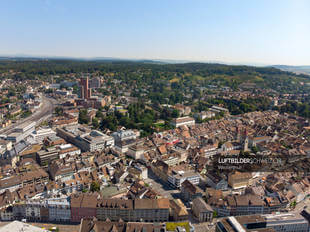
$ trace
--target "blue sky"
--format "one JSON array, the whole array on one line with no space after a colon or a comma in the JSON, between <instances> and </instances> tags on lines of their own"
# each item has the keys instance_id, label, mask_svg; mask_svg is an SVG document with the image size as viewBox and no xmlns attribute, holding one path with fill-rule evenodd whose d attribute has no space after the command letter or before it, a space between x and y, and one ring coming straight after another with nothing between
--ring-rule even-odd
<instances>
[{"instance_id":1,"label":"blue sky","mask_svg":"<svg viewBox=\"0 0 310 232\"><path fill-rule=\"evenodd\" d=\"M310 0L121 0L4 0L0 1L0 55L12 55L21 54L47 56L100 57L166 59L202 61L212 61L251 64L271 64L310 65Z\"/></svg>"}]
</instances>

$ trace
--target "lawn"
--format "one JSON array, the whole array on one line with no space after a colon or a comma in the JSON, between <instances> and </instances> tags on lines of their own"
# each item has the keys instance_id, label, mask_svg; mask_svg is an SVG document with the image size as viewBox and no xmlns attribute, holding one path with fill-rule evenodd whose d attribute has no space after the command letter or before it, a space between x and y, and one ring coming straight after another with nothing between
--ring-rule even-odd
<instances>
[{"instance_id":1,"label":"lawn","mask_svg":"<svg viewBox=\"0 0 310 232\"><path fill-rule=\"evenodd\" d=\"M179 226L184 227L186 230L186 232L189 232L190 230L189 222L167 222L166 225L166 230L169 231L175 231L175 229Z\"/></svg>"}]
</instances>

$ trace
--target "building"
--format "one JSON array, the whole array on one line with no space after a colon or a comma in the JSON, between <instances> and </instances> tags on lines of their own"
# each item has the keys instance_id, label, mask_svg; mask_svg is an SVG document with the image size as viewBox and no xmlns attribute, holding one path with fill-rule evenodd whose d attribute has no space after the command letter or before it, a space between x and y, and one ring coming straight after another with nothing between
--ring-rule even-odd
<instances>
[{"instance_id":1,"label":"building","mask_svg":"<svg viewBox=\"0 0 310 232\"><path fill-rule=\"evenodd\" d=\"M50 162L54 160L59 159L59 151L58 149L54 147L49 147L51 148L46 148L46 150L41 150L36 153L36 159L39 164L43 167L47 167Z\"/></svg>"},{"instance_id":2,"label":"building","mask_svg":"<svg viewBox=\"0 0 310 232\"><path fill-rule=\"evenodd\" d=\"M186 201L191 201L196 198L199 197L203 197L203 191L198 187L190 182L191 181L186 180L182 183L181 188L181 194L182 198Z\"/></svg>"},{"instance_id":3,"label":"building","mask_svg":"<svg viewBox=\"0 0 310 232\"><path fill-rule=\"evenodd\" d=\"M225 108L217 106L216 107L215 105L211 107L210 110L211 111L215 113L221 113L221 112L225 114L228 114L229 112L229 110Z\"/></svg>"},{"instance_id":4,"label":"building","mask_svg":"<svg viewBox=\"0 0 310 232\"><path fill-rule=\"evenodd\" d=\"M81 154L81 150L75 146L71 144L63 144L59 146L58 145L59 153L59 157L60 159L64 158L69 155L70 156L74 157L75 156Z\"/></svg>"},{"instance_id":5,"label":"building","mask_svg":"<svg viewBox=\"0 0 310 232\"><path fill-rule=\"evenodd\" d=\"M309 231L309 222L304 218L301 215L292 213L286 213L284 214L278 214L272 215L274 214L263 215L266 221L266 227L268 228L272 228L277 232L284 232L288 231L293 232L305 232Z\"/></svg>"},{"instance_id":6,"label":"building","mask_svg":"<svg viewBox=\"0 0 310 232\"><path fill-rule=\"evenodd\" d=\"M181 188L182 183L186 180L187 180L192 183L192 184L197 185L200 183L200 175L193 170L183 171L176 171L172 170L170 175L168 177L168 182L177 188Z\"/></svg>"},{"instance_id":7,"label":"building","mask_svg":"<svg viewBox=\"0 0 310 232\"><path fill-rule=\"evenodd\" d=\"M12 141L8 141L6 140L0 139L0 153L1 155L5 153L6 151L10 151L13 147L12 145Z\"/></svg>"},{"instance_id":8,"label":"building","mask_svg":"<svg viewBox=\"0 0 310 232\"><path fill-rule=\"evenodd\" d=\"M12 133L11 133L7 136L7 140L9 140L15 143L17 143L26 138L30 135L35 131L35 127L36 123L34 122L29 122L31 123L25 122L15 128L14 129Z\"/></svg>"},{"instance_id":9,"label":"building","mask_svg":"<svg viewBox=\"0 0 310 232\"><path fill-rule=\"evenodd\" d=\"M252 177L251 173L237 172L236 172L228 175L228 182L229 186L233 188L234 190L238 189L245 188L249 185L249 181Z\"/></svg>"},{"instance_id":10,"label":"building","mask_svg":"<svg viewBox=\"0 0 310 232\"><path fill-rule=\"evenodd\" d=\"M88 87L92 89L99 88L100 88L101 84L101 81L99 77L95 77L91 79L90 78L88 85Z\"/></svg>"},{"instance_id":11,"label":"building","mask_svg":"<svg viewBox=\"0 0 310 232\"><path fill-rule=\"evenodd\" d=\"M172 216L174 221L188 221L189 217L189 215L187 211L186 207L180 199L173 199L175 200L170 200L170 205L171 213L170 213Z\"/></svg>"},{"instance_id":12,"label":"building","mask_svg":"<svg viewBox=\"0 0 310 232\"><path fill-rule=\"evenodd\" d=\"M193 200L192 208L194 216L198 219L199 223L200 222L212 221L213 217L213 210L210 205L209 205L200 197L198 197Z\"/></svg>"},{"instance_id":13,"label":"building","mask_svg":"<svg viewBox=\"0 0 310 232\"><path fill-rule=\"evenodd\" d=\"M141 155L142 151L138 144L136 144L136 139L137 137L136 133L132 130L122 130L112 133L112 135L115 141L115 146L114 148L117 153L123 154L128 153L129 156L134 157L140 157L141 159ZM133 147L129 152L129 149L130 147L134 146ZM135 145L137 146L135 147L134 147Z\"/></svg>"},{"instance_id":14,"label":"building","mask_svg":"<svg viewBox=\"0 0 310 232\"><path fill-rule=\"evenodd\" d=\"M132 158L135 159L143 159L144 149L143 145L135 144L131 146L130 146L127 151L126 155L127 155Z\"/></svg>"},{"instance_id":15,"label":"building","mask_svg":"<svg viewBox=\"0 0 310 232\"><path fill-rule=\"evenodd\" d=\"M69 143L71 143L78 147L84 152L90 151L91 152L96 151L100 151L106 148L115 146L114 145L114 141L113 137L107 135L102 133L101 132L96 130L92 130L86 127L82 126L78 124L79 125L64 126L66 127L61 128L57 128L57 135L65 140Z\"/></svg>"},{"instance_id":16,"label":"building","mask_svg":"<svg viewBox=\"0 0 310 232\"><path fill-rule=\"evenodd\" d=\"M29 224L18 221L13 221L1 227L0 228L0 232L35 232L49 232L49 230L43 229L39 227L34 226Z\"/></svg>"},{"instance_id":17,"label":"building","mask_svg":"<svg viewBox=\"0 0 310 232\"><path fill-rule=\"evenodd\" d=\"M218 175L215 173L207 173L205 176L206 182L209 186L217 190L227 190L228 186L228 183L224 176Z\"/></svg>"},{"instance_id":18,"label":"building","mask_svg":"<svg viewBox=\"0 0 310 232\"><path fill-rule=\"evenodd\" d=\"M135 140L137 137L136 133L132 130L122 130L112 133L113 138L114 136L115 141L133 140Z\"/></svg>"},{"instance_id":19,"label":"building","mask_svg":"<svg viewBox=\"0 0 310 232\"><path fill-rule=\"evenodd\" d=\"M218 232L248 232L254 230L254 231L267 232L274 232L276 231L271 228L267 228L265 219L260 215L255 215L251 216L242 216L236 217L232 216L227 218L222 219L218 222L217 222L215 231Z\"/></svg>"},{"instance_id":20,"label":"building","mask_svg":"<svg viewBox=\"0 0 310 232\"><path fill-rule=\"evenodd\" d=\"M26 136L22 133L18 132L13 132L9 134L6 139L15 143L17 143L24 139L25 137Z\"/></svg>"},{"instance_id":21,"label":"building","mask_svg":"<svg viewBox=\"0 0 310 232\"><path fill-rule=\"evenodd\" d=\"M123 222L125 221L111 222L110 220L104 221L99 221L95 219L82 219L80 226L79 232L100 232L104 231L115 232L166 232L165 224L163 223L156 223L136 222Z\"/></svg>"},{"instance_id":22,"label":"building","mask_svg":"<svg viewBox=\"0 0 310 232\"><path fill-rule=\"evenodd\" d=\"M55 135L51 136L49 136L45 138L43 142L45 146L46 145L48 147L54 146L57 145L65 144L66 143L65 140Z\"/></svg>"},{"instance_id":23,"label":"building","mask_svg":"<svg viewBox=\"0 0 310 232\"><path fill-rule=\"evenodd\" d=\"M76 195L71 195L71 222L79 222L84 218L91 218L96 217L96 207L98 198L98 194L80 194Z\"/></svg>"},{"instance_id":24,"label":"building","mask_svg":"<svg viewBox=\"0 0 310 232\"><path fill-rule=\"evenodd\" d=\"M38 130L34 131L31 135L36 142L38 143L42 143L43 141L46 137L51 137L56 136L56 132L50 128L41 128Z\"/></svg>"},{"instance_id":25,"label":"building","mask_svg":"<svg viewBox=\"0 0 310 232\"><path fill-rule=\"evenodd\" d=\"M195 125L195 121L194 118L186 116L187 117L183 117L177 118L173 120L172 120L171 124L175 127L176 127L176 128L184 125L189 126Z\"/></svg>"},{"instance_id":26,"label":"building","mask_svg":"<svg viewBox=\"0 0 310 232\"><path fill-rule=\"evenodd\" d=\"M269 143L272 139L272 137L268 136L260 136L256 137L249 137L249 144L251 147L255 147L257 144L265 142L265 143Z\"/></svg>"},{"instance_id":27,"label":"building","mask_svg":"<svg viewBox=\"0 0 310 232\"><path fill-rule=\"evenodd\" d=\"M25 219L29 221L48 221L48 210L45 201L31 201L29 200L24 203L14 205L13 208L13 213L14 217L16 220L20 220Z\"/></svg>"},{"instance_id":28,"label":"building","mask_svg":"<svg viewBox=\"0 0 310 232\"><path fill-rule=\"evenodd\" d=\"M216 228L216 232L227 232L240 231L245 232L252 231L288 232L306 232L309 230L309 226L308 221L304 219L301 215L289 213L283 214L277 214L242 216L237 217L231 216L227 218L221 220L217 223Z\"/></svg>"},{"instance_id":29,"label":"building","mask_svg":"<svg viewBox=\"0 0 310 232\"><path fill-rule=\"evenodd\" d=\"M81 78L80 81L80 97L83 99L90 99L91 97L91 89L89 87L89 81L88 77L84 77L86 78Z\"/></svg>"},{"instance_id":30,"label":"building","mask_svg":"<svg viewBox=\"0 0 310 232\"><path fill-rule=\"evenodd\" d=\"M50 162L49 167L48 167L51 179L57 181L57 180L61 180L62 182L70 180L73 178L75 171L74 169L70 163L64 164L60 162L56 161L55 161L51 163Z\"/></svg>"},{"instance_id":31,"label":"building","mask_svg":"<svg viewBox=\"0 0 310 232\"><path fill-rule=\"evenodd\" d=\"M69 222L71 219L71 213L70 202L68 198L56 198L52 199L52 198L47 200L47 204L49 215L49 221L52 222Z\"/></svg>"},{"instance_id":32,"label":"building","mask_svg":"<svg viewBox=\"0 0 310 232\"><path fill-rule=\"evenodd\" d=\"M99 202L97 206L97 218L104 221L108 219L112 221L119 221L120 219L124 221L130 221L159 222L164 222L169 220L169 207L170 209L169 199L165 198L157 199L142 199L126 200L120 199L114 198L116 199L104 199Z\"/></svg>"},{"instance_id":33,"label":"building","mask_svg":"<svg viewBox=\"0 0 310 232\"><path fill-rule=\"evenodd\" d=\"M194 116L196 119L205 120L203 119L208 119L214 117L215 117L215 113L211 111L203 111L199 113L195 113Z\"/></svg>"}]
</instances>

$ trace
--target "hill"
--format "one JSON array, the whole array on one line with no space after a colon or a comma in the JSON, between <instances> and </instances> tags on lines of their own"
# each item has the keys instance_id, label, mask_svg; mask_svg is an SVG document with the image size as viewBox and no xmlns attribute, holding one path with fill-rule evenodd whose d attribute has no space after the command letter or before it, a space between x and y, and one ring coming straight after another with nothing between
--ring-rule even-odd
<instances>
[{"instance_id":1,"label":"hill","mask_svg":"<svg viewBox=\"0 0 310 232\"><path fill-rule=\"evenodd\" d=\"M292 73L301 74L306 74L310 75L310 66L295 66L279 65L274 65L276 66L272 66L279 69L283 71L294 72Z\"/></svg>"},{"instance_id":2,"label":"hill","mask_svg":"<svg viewBox=\"0 0 310 232\"><path fill-rule=\"evenodd\" d=\"M24 79L22 78L30 79L42 77L43 78L49 75L64 75L72 73L80 74L81 73L97 73L102 76L109 75L128 83L143 84L155 85L153 84L164 85L170 83L172 88L179 89L183 86L191 88L196 87L206 87L210 85L225 86L235 89L246 83L252 83L255 88L269 88L283 92L289 92L303 90L303 83L310 83L310 76L281 70L275 67L260 67L237 65L231 65L203 63L170 64L153 62L146 60L141 61L119 60L88 60L66 59L42 59L38 58L24 59L20 58L18 59L0 59L0 73L14 73L14 78Z\"/></svg>"}]
</instances>

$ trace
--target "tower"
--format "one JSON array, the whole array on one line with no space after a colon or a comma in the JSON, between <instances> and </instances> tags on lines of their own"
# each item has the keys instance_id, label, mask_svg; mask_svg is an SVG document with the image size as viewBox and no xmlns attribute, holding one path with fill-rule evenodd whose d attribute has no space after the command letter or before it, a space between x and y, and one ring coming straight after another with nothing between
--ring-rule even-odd
<instances>
[{"instance_id":1,"label":"tower","mask_svg":"<svg viewBox=\"0 0 310 232\"><path fill-rule=\"evenodd\" d=\"M91 97L91 89L89 89L89 82L88 77L84 77L86 78L81 78L80 81L81 97L81 98L86 99L92 98Z\"/></svg>"},{"instance_id":2,"label":"tower","mask_svg":"<svg viewBox=\"0 0 310 232\"><path fill-rule=\"evenodd\" d=\"M238 142L240 142L241 139L240 130L238 126L236 126L236 131L235 140Z\"/></svg>"},{"instance_id":3,"label":"tower","mask_svg":"<svg viewBox=\"0 0 310 232\"><path fill-rule=\"evenodd\" d=\"M243 150L245 151L249 151L248 144L249 144L249 140L247 136L246 137L244 141L244 146Z\"/></svg>"}]
</instances>

